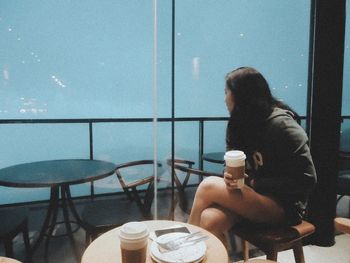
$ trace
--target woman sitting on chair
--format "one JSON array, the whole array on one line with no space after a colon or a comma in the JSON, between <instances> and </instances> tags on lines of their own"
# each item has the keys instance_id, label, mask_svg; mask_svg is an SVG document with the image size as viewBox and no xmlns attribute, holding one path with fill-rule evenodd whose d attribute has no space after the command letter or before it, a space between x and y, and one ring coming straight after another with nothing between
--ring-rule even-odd
<instances>
[{"instance_id":1,"label":"woman sitting on chair","mask_svg":"<svg viewBox=\"0 0 350 263\"><path fill-rule=\"evenodd\" d=\"M225 95L225 100L230 116L226 133L227 150L243 150L247 156L246 167L247 176L245 185L241 188L237 188L237 181L232 179L230 174L225 173L224 178L214 177L209 177L202 181L197 190L189 219L189 223L200 226L210 231L226 244L225 233L236 223L243 219L256 223L294 225L300 223L303 215L308 197L316 182L316 174L308 145L308 138L302 127L298 123L300 117L286 105L277 100L272 96L267 82L261 73L252 68L242 67L231 72L226 76Z\"/></svg>"}]
</instances>

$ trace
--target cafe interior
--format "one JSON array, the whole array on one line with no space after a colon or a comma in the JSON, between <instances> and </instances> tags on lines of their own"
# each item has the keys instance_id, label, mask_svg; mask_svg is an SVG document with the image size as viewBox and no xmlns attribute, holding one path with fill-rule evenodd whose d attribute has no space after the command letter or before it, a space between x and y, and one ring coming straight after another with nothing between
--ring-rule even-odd
<instances>
[{"instance_id":1,"label":"cafe interior","mask_svg":"<svg viewBox=\"0 0 350 263\"><path fill-rule=\"evenodd\" d=\"M0 262L64 263L83 262L121 262L119 231L128 222L146 222L150 235L146 262L297 262L350 262L350 32L349 1L297 0L290 1L264 0L100 0L52 0L40 1L0 0L0 7L0 196ZM292 107L301 116L301 126L305 130L317 175L317 183L310 196L302 223L296 226L278 227L239 225L226 232L228 242L225 246L210 232L187 223L196 190L203 179L212 176L223 176L226 128L229 116L224 100L225 77L228 72L243 66L250 66L261 72L268 81L273 96ZM191 253L180 261L152 252L159 237L157 231L184 228L192 233L199 232L206 234L204 239L177 250L190 248Z\"/></svg>"}]
</instances>

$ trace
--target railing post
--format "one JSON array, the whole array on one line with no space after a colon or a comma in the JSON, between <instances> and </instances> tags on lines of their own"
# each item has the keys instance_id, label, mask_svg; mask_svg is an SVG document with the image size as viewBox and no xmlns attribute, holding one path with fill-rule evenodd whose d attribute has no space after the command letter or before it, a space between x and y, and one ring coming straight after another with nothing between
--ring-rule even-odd
<instances>
[{"instance_id":1,"label":"railing post","mask_svg":"<svg viewBox=\"0 0 350 263\"><path fill-rule=\"evenodd\" d=\"M203 155L204 139L204 122L205 121L201 120L199 122L199 169L202 170L203 170L203 161L202 157Z\"/></svg>"},{"instance_id":2,"label":"railing post","mask_svg":"<svg viewBox=\"0 0 350 263\"><path fill-rule=\"evenodd\" d=\"M89 142L90 156L90 160L93 160L94 156L93 155L93 132L92 121L89 121ZM90 190L91 198L95 197L94 196L94 183L95 182L91 181L90 186Z\"/></svg>"}]
</instances>

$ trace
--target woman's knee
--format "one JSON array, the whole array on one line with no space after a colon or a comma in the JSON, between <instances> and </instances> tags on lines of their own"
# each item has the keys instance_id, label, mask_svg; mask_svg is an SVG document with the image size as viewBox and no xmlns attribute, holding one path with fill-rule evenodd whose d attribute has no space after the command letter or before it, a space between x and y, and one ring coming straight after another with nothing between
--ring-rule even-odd
<instances>
[{"instance_id":1,"label":"woman's knee","mask_svg":"<svg viewBox=\"0 0 350 263\"><path fill-rule=\"evenodd\" d=\"M208 192L213 190L218 189L218 187L220 183L223 179L218 177L211 176L204 179L200 184L198 188L198 190L199 192L208 193Z\"/></svg>"},{"instance_id":2,"label":"woman's knee","mask_svg":"<svg viewBox=\"0 0 350 263\"><path fill-rule=\"evenodd\" d=\"M211 232L224 232L230 223L230 219L226 214L225 212L220 209L210 207L206 209L201 213L200 222L200 226L207 230Z\"/></svg>"},{"instance_id":3,"label":"woman's knee","mask_svg":"<svg viewBox=\"0 0 350 263\"><path fill-rule=\"evenodd\" d=\"M209 231L212 231L217 228L219 219L210 209L206 209L201 213L200 222L200 226L205 229Z\"/></svg>"}]
</instances>

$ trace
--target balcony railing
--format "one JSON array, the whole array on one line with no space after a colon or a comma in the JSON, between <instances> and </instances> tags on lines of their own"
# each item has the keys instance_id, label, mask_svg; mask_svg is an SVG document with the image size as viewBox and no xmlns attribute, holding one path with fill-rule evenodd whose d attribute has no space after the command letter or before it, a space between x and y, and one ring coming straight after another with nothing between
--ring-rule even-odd
<instances>
[{"instance_id":1,"label":"balcony railing","mask_svg":"<svg viewBox=\"0 0 350 263\"><path fill-rule=\"evenodd\" d=\"M0 120L0 125L23 124L81 124L83 123L88 124L89 143L89 158L92 159L94 158L94 143L93 138L94 124L101 123L143 123L152 122L155 120L152 118L78 118L74 119L4 119ZM198 122L198 140L199 138L198 147L198 160L199 168L202 169L203 167L203 161L201 157L203 154L205 143L204 139L205 129L205 122L218 122L227 121L229 117L181 117L179 118L158 118L156 122L162 123L166 122L170 123L183 122ZM342 124L345 120L350 120L350 116L341 116L341 120ZM94 195L94 187L91 183L91 194ZM306 116L301 116L302 122L306 120Z\"/></svg>"}]
</instances>

